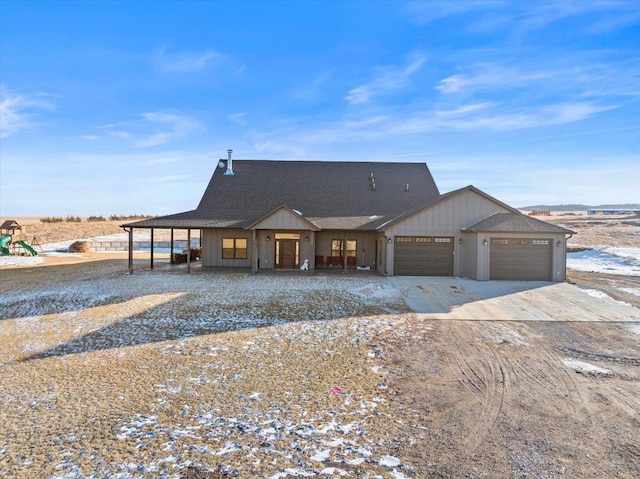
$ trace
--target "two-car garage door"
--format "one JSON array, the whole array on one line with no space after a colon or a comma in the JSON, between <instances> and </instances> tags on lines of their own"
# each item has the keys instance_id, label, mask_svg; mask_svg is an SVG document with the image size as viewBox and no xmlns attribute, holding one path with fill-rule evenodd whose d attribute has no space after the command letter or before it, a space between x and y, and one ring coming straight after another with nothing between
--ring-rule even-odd
<instances>
[{"instance_id":1,"label":"two-car garage door","mask_svg":"<svg viewBox=\"0 0 640 479\"><path fill-rule=\"evenodd\" d=\"M491 238L490 253L490 280L529 280L552 281L552 239L512 238Z\"/></svg>"},{"instance_id":2,"label":"two-car garage door","mask_svg":"<svg viewBox=\"0 0 640 479\"><path fill-rule=\"evenodd\" d=\"M394 247L394 275L401 276L453 276L453 237L407 236L396 236Z\"/></svg>"}]
</instances>

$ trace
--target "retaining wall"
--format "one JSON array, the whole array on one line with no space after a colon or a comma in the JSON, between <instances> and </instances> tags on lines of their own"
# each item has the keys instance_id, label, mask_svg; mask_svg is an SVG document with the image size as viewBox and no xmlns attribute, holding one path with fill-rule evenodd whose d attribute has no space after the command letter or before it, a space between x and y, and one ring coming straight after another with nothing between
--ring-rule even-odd
<instances>
[{"instance_id":1,"label":"retaining wall","mask_svg":"<svg viewBox=\"0 0 640 479\"><path fill-rule=\"evenodd\" d=\"M96 252L107 252L112 251L117 252L128 251L129 241L86 241L91 251ZM151 250L151 241L133 241L133 249L137 251L142 250ZM174 252L181 252L182 250L187 248L187 240L174 240ZM170 241L154 241L154 249L170 249L171 245ZM191 248L200 248L200 242L199 238L193 238L191 241Z\"/></svg>"}]
</instances>

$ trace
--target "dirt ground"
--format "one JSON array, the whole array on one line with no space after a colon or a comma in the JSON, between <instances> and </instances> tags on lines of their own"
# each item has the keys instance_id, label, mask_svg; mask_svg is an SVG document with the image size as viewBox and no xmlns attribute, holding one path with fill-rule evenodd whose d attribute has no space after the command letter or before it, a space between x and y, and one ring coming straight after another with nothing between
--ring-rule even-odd
<instances>
[{"instance_id":1,"label":"dirt ground","mask_svg":"<svg viewBox=\"0 0 640 479\"><path fill-rule=\"evenodd\" d=\"M0 417L7 433L0 440L0 477L69 477L174 478L343 476L369 478L637 478L640 470L640 301L618 288L639 288L640 278L569 271L569 283L476 282L457 278L383 278L375 275L323 276L218 275L196 269L189 279L180 269L143 271L128 277L124 255L90 254L80 258L51 257L37 266L0 268L0 318ZM606 245L639 247L636 219L621 218L616 227L598 223L583 228L572 240L584 246L600 245L604 234L617 229ZM238 325L235 316L262 318L259 327ZM210 318L228 318L232 326L212 326ZM139 254L135 266L142 269L149 263ZM606 291L610 298L593 293Z\"/></svg>"}]
</instances>

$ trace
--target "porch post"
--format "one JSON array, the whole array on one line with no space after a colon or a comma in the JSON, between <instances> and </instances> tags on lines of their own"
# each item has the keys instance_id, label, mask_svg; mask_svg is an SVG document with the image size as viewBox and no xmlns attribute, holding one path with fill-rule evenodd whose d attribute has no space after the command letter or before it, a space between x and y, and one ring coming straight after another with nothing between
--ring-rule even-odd
<instances>
[{"instance_id":1,"label":"porch post","mask_svg":"<svg viewBox=\"0 0 640 479\"><path fill-rule=\"evenodd\" d=\"M315 255L316 251L315 240L315 234L316 232L312 230L310 233L311 236L310 241L311 256L310 261L310 270L315 270L316 267L315 262Z\"/></svg>"},{"instance_id":2,"label":"porch post","mask_svg":"<svg viewBox=\"0 0 640 479\"><path fill-rule=\"evenodd\" d=\"M252 244L252 273L254 274L258 273L258 247L256 230L255 228L251 230L252 232L251 242Z\"/></svg>"},{"instance_id":3,"label":"porch post","mask_svg":"<svg viewBox=\"0 0 640 479\"><path fill-rule=\"evenodd\" d=\"M344 271L346 274L347 270L347 263L348 265L347 258L347 235L345 231L343 242L343 251L342 249L343 257Z\"/></svg>"},{"instance_id":4,"label":"porch post","mask_svg":"<svg viewBox=\"0 0 640 479\"><path fill-rule=\"evenodd\" d=\"M133 275L133 228L130 228L128 232L129 233L128 242L128 261L129 273Z\"/></svg>"},{"instance_id":5,"label":"porch post","mask_svg":"<svg viewBox=\"0 0 640 479\"><path fill-rule=\"evenodd\" d=\"M150 269L154 269L154 228L151 228L150 233Z\"/></svg>"},{"instance_id":6,"label":"porch post","mask_svg":"<svg viewBox=\"0 0 640 479\"><path fill-rule=\"evenodd\" d=\"M188 228L187 233L187 273L190 274L191 270L191 232L190 228Z\"/></svg>"},{"instance_id":7,"label":"porch post","mask_svg":"<svg viewBox=\"0 0 640 479\"><path fill-rule=\"evenodd\" d=\"M175 229L171 228L170 237L170 263L174 262L173 261L174 255L174 230Z\"/></svg>"}]
</instances>

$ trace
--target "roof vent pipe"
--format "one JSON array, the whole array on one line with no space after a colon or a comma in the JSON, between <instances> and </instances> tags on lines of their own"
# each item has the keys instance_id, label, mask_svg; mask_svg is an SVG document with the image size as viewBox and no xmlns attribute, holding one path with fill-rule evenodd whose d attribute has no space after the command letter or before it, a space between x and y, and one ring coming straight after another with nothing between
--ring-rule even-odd
<instances>
[{"instance_id":1,"label":"roof vent pipe","mask_svg":"<svg viewBox=\"0 0 640 479\"><path fill-rule=\"evenodd\" d=\"M233 169L232 166L232 155L233 151L232 149L228 149L227 151L228 155L227 168L224 174L225 175L234 175Z\"/></svg>"},{"instance_id":2,"label":"roof vent pipe","mask_svg":"<svg viewBox=\"0 0 640 479\"><path fill-rule=\"evenodd\" d=\"M410 187L408 183L405 186L405 192L409 192L410 191Z\"/></svg>"}]
</instances>

